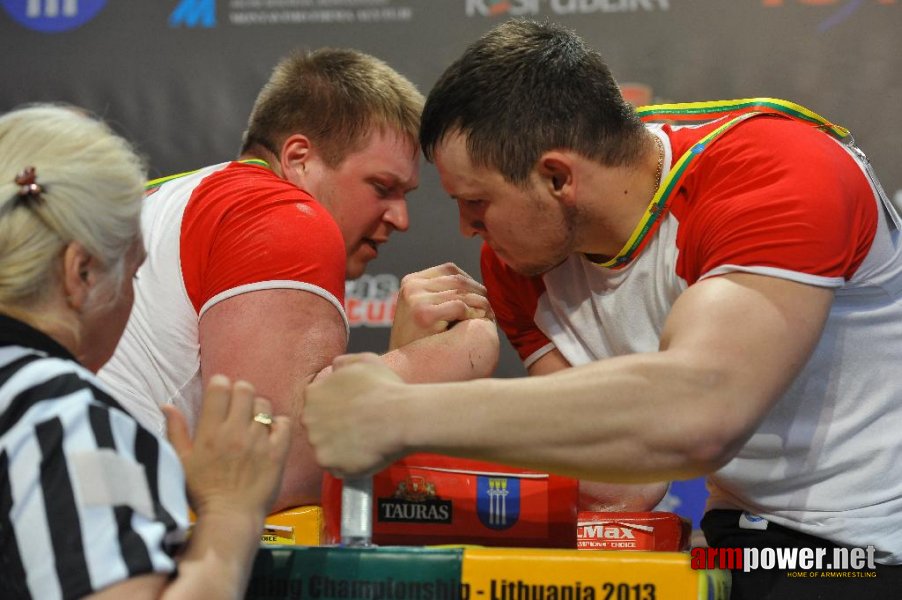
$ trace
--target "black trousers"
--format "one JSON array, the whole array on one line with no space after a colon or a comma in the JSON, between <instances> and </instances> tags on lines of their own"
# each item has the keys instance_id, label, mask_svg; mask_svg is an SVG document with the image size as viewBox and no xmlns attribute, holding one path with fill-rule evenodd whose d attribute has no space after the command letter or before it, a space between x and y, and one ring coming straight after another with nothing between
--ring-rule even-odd
<instances>
[{"instance_id":1,"label":"black trousers","mask_svg":"<svg viewBox=\"0 0 902 600\"><path fill-rule=\"evenodd\" d=\"M865 570L858 574L872 575L876 572L876 577L833 577L831 572L766 570L760 569L748 571L733 570L731 600L830 600L850 598L856 600L889 600L902 598L902 566L878 565L875 571ZM826 540L792 530L772 523L764 530L741 529L738 525L740 512L731 510L714 510L706 513L700 525L711 548L826 548L830 554L837 545Z\"/></svg>"}]
</instances>

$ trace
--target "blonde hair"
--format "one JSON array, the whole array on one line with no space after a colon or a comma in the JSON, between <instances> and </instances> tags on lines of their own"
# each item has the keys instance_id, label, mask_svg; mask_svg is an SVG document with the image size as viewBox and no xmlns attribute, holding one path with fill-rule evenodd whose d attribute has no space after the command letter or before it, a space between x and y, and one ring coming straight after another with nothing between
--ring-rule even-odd
<instances>
[{"instance_id":1,"label":"blonde hair","mask_svg":"<svg viewBox=\"0 0 902 600\"><path fill-rule=\"evenodd\" d=\"M255 101L244 137L241 152L245 153L255 146L261 146L278 156L281 145L290 134L302 133L318 145L327 164L335 168L347 155L362 148L374 128L393 129L408 137L416 149L420 119L424 98L412 83L379 59L351 49L324 48L315 51L290 55L279 62Z\"/></svg>"},{"instance_id":2,"label":"blonde hair","mask_svg":"<svg viewBox=\"0 0 902 600\"><path fill-rule=\"evenodd\" d=\"M42 302L59 283L61 253L69 242L77 242L104 266L109 277L104 286L118 289L124 274L124 257L140 235L140 214L145 178L144 164L127 141L117 135L104 123L71 106L40 104L19 108L0 117L0 306L27 308ZM15 180L27 168L35 169L36 194L22 194L22 185Z\"/></svg>"}]
</instances>

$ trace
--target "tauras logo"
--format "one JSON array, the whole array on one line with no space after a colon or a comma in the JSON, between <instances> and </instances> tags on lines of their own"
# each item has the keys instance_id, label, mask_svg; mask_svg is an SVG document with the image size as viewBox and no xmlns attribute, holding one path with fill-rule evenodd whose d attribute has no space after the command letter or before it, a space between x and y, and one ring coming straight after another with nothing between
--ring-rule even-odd
<instances>
[{"instance_id":1,"label":"tauras logo","mask_svg":"<svg viewBox=\"0 0 902 600\"><path fill-rule=\"evenodd\" d=\"M452 502L438 499L419 501L412 501L391 498L393 499L378 499L378 520L384 522L394 522L443 523L450 524L452 519Z\"/></svg>"},{"instance_id":2,"label":"tauras logo","mask_svg":"<svg viewBox=\"0 0 902 600\"><path fill-rule=\"evenodd\" d=\"M670 0L466 0L466 16L521 16L538 15L544 6L556 15L578 14L587 14L599 12L635 12L641 10L670 10Z\"/></svg>"},{"instance_id":3,"label":"tauras logo","mask_svg":"<svg viewBox=\"0 0 902 600\"><path fill-rule=\"evenodd\" d=\"M405 522L450 524L452 519L452 502L440 499L437 495L434 483L420 475L410 474L404 480L399 482L391 498L378 498L378 520L382 522Z\"/></svg>"}]
</instances>

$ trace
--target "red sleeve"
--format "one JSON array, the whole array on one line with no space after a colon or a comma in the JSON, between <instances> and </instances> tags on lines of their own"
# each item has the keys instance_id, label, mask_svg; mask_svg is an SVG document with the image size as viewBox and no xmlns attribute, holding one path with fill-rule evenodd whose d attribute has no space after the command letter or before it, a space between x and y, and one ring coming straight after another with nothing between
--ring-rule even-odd
<instances>
[{"instance_id":1,"label":"red sleeve","mask_svg":"<svg viewBox=\"0 0 902 600\"><path fill-rule=\"evenodd\" d=\"M498 323L523 361L551 342L539 329L534 321L538 300L544 292L544 283L540 277L526 277L518 274L501 261L488 245L483 244L481 254L481 268L483 281L488 291L488 297Z\"/></svg>"},{"instance_id":2,"label":"red sleeve","mask_svg":"<svg viewBox=\"0 0 902 600\"><path fill-rule=\"evenodd\" d=\"M680 250L677 272L690 284L707 274L718 274L739 268L774 274L813 284L837 287L852 276L866 256L876 231L878 215L873 193L864 174L848 153L827 135L808 125L776 117L756 117L738 125L706 149L686 179L678 200L673 205L674 214L681 222L677 243Z\"/></svg>"},{"instance_id":3,"label":"red sleeve","mask_svg":"<svg viewBox=\"0 0 902 600\"><path fill-rule=\"evenodd\" d=\"M339 307L343 304L346 255L342 235L328 212L308 194L259 166L234 163L221 172L214 174L198 186L187 205L182 222L180 253L184 279L189 296L197 313L211 298L238 287L259 284L261 289L276 287L304 289L334 299Z\"/></svg>"}]
</instances>

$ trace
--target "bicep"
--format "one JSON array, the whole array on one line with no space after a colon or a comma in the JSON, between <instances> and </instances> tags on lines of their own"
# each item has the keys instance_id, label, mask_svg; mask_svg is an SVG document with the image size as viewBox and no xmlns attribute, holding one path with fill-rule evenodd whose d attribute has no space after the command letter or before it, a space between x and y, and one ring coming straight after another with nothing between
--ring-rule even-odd
<instances>
[{"instance_id":1,"label":"bicep","mask_svg":"<svg viewBox=\"0 0 902 600\"><path fill-rule=\"evenodd\" d=\"M833 299L833 289L812 286L779 278L742 273L732 273L703 280L687 289L675 303L662 332L660 349L697 374L700 384L714 392L711 396L721 405L719 412L726 411L745 434L750 433L803 367L819 339Z\"/></svg>"},{"instance_id":2,"label":"bicep","mask_svg":"<svg viewBox=\"0 0 902 600\"><path fill-rule=\"evenodd\" d=\"M199 325L201 371L205 384L213 374L222 373L233 379L245 379L255 386L257 393L270 399L277 413L288 413L288 403L315 374L330 364L334 357L345 351L347 338L346 328L341 312L332 302L315 293L292 289L276 289L250 292L221 301L204 313Z\"/></svg>"}]
</instances>

